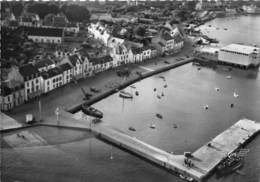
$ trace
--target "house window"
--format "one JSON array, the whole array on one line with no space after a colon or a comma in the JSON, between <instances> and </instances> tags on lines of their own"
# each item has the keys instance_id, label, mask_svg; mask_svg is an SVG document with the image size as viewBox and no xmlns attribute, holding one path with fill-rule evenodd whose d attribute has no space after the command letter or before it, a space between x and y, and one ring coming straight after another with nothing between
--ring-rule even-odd
<instances>
[{"instance_id":1,"label":"house window","mask_svg":"<svg viewBox=\"0 0 260 182\"><path fill-rule=\"evenodd\" d=\"M38 79L36 79L36 83L38 83Z\"/></svg>"},{"instance_id":2,"label":"house window","mask_svg":"<svg viewBox=\"0 0 260 182\"><path fill-rule=\"evenodd\" d=\"M37 84L36 89L37 92L39 90L39 86Z\"/></svg>"},{"instance_id":3,"label":"house window","mask_svg":"<svg viewBox=\"0 0 260 182\"><path fill-rule=\"evenodd\" d=\"M27 93L29 94L30 93L30 89L27 89Z\"/></svg>"}]
</instances>

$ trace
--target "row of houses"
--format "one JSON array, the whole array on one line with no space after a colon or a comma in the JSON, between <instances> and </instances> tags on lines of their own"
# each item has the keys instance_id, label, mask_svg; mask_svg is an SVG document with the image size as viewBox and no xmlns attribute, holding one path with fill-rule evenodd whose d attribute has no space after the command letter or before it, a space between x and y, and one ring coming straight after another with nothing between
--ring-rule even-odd
<instances>
[{"instance_id":1,"label":"row of houses","mask_svg":"<svg viewBox=\"0 0 260 182\"><path fill-rule=\"evenodd\" d=\"M118 62L124 63L131 62L139 62L153 57L157 54L160 55L166 53L174 53L179 51L184 45L184 38L177 26L173 26L166 22L163 30L156 35L151 37L151 42L150 46L136 45L138 43L112 36L111 32L107 26L99 22L96 23L91 23L88 29L89 33L93 35L94 38L99 40L104 43L104 45L111 48L111 55L114 59L118 59Z\"/></svg>"},{"instance_id":2,"label":"row of houses","mask_svg":"<svg viewBox=\"0 0 260 182\"><path fill-rule=\"evenodd\" d=\"M103 55L98 57L94 57L84 56L78 52L71 55L64 56L57 63L53 60L47 58L43 58L38 61L24 65L20 68L13 66L8 70L6 70L7 74L2 80L4 80L1 85L0 109L4 111L8 111L17 106L36 98L42 94L46 94L73 81L91 76L97 73L116 67L121 64L116 63L114 59L109 55ZM12 85L14 81L17 84Z\"/></svg>"}]
</instances>

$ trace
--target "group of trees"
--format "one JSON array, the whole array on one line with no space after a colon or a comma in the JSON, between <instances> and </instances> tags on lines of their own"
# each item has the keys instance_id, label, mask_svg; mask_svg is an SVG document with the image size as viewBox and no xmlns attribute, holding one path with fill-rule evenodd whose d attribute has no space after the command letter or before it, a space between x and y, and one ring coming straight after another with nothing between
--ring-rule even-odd
<instances>
[{"instance_id":1,"label":"group of trees","mask_svg":"<svg viewBox=\"0 0 260 182\"><path fill-rule=\"evenodd\" d=\"M4 1L5 2L1 2L1 13L8 8L12 13L13 11L13 13L15 17L19 17L23 11L24 8L22 2L12 2L12 3Z\"/></svg>"},{"instance_id":2,"label":"group of trees","mask_svg":"<svg viewBox=\"0 0 260 182\"><path fill-rule=\"evenodd\" d=\"M73 22L77 22L88 21L90 18L90 13L86 7L74 4L69 4L68 6L65 2L60 8L59 3L55 2L48 2L50 3L44 2L24 3L20 1L16 2L2 2L1 5L1 13L2 13L7 9L14 14L15 18L21 16L22 12L25 10L30 13L34 13L38 14L41 19L44 19L45 16L49 14L53 14L58 15L56 14L62 13L67 17L69 21Z\"/></svg>"}]
</instances>

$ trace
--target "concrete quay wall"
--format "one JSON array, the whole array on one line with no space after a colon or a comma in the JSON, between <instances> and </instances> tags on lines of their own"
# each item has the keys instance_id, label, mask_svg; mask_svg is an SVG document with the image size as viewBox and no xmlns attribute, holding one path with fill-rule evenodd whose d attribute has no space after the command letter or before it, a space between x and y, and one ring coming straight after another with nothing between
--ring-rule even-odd
<instances>
[{"instance_id":1,"label":"concrete quay wall","mask_svg":"<svg viewBox=\"0 0 260 182\"><path fill-rule=\"evenodd\" d=\"M109 96L130 85L136 82L159 73L164 72L169 70L183 65L188 63L192 62L194 58L191 58L181 61L165 66L161 68L156 69L156 70L145 73L143 73L139 75L135 78L128 80L125 82L112 89L97 96L85 102L83 102L79 104L77 104L67 109L67 111L71 113L75 113L81 110L81 106L83 103L89 105L91 105Z\"/></svg>"}]
</instances>

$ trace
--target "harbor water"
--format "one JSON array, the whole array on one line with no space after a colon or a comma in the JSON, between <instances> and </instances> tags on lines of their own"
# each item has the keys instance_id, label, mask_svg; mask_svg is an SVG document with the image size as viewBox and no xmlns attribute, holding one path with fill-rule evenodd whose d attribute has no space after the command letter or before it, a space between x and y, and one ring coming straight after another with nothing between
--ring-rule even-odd
<instances>
[{"instance_id":1,"label":"harbor water","mask_svg":"<svg viewBox=\"0 0 260 182\"><path fill-rule=\"evenodd\" d=\"M188 151L194 151L243 117L260 122L260 78L258 70L247 71L235 69L229 71L224 67L219 67L215 70L203 67L199 70L191 64L187 64L159 75L165 76L165 81L157 75L146 79L134 84L136 88L126 87L126 91L134 93L133 99L123 99L115 94L93 105L97 109L102 110L104 114L103 122L99 124L117 129L141 140L164 150L178 154ZM10 133L2 138L2 173L3 181L51 181L56 182L79 181L101 182L105 181L122 182L141 182L148 181L181 182L182 180L168 172L150 163L95 138L89 133L74 130L39 127L26 130L42 141L35 145L26 145L12 148L12 138L17 132ZM201 28L209 29L207 24L217 27L228 28L228 30L218 30L222 33L216 33L217 29L207 31L209 36L218 38L224 46L232 42L241 42L260 45L260 16L242 16L237 17L217 19L207 23ZM245 147L249 149L249 154L245 157L245 165L241 170L241 174L233 174L227 177L218 179L213 175L208 182L260 182L260 135ZM155 114L162 114L162 119L158 118ZM133 127L137 131L131 131L128 127ZM234 91L240 96L234 98ZM204 105L208 105L208 110L204 109ZM237 38L232 38L235 31ZM244 27L254 27L248 30ZM232 109L229 104L235 104ZM140 95L135 95L136 90ZM231 79L226 78L231 75ZM76 113L81 117L81 113Z\"/></svg>"}]
</instances>

